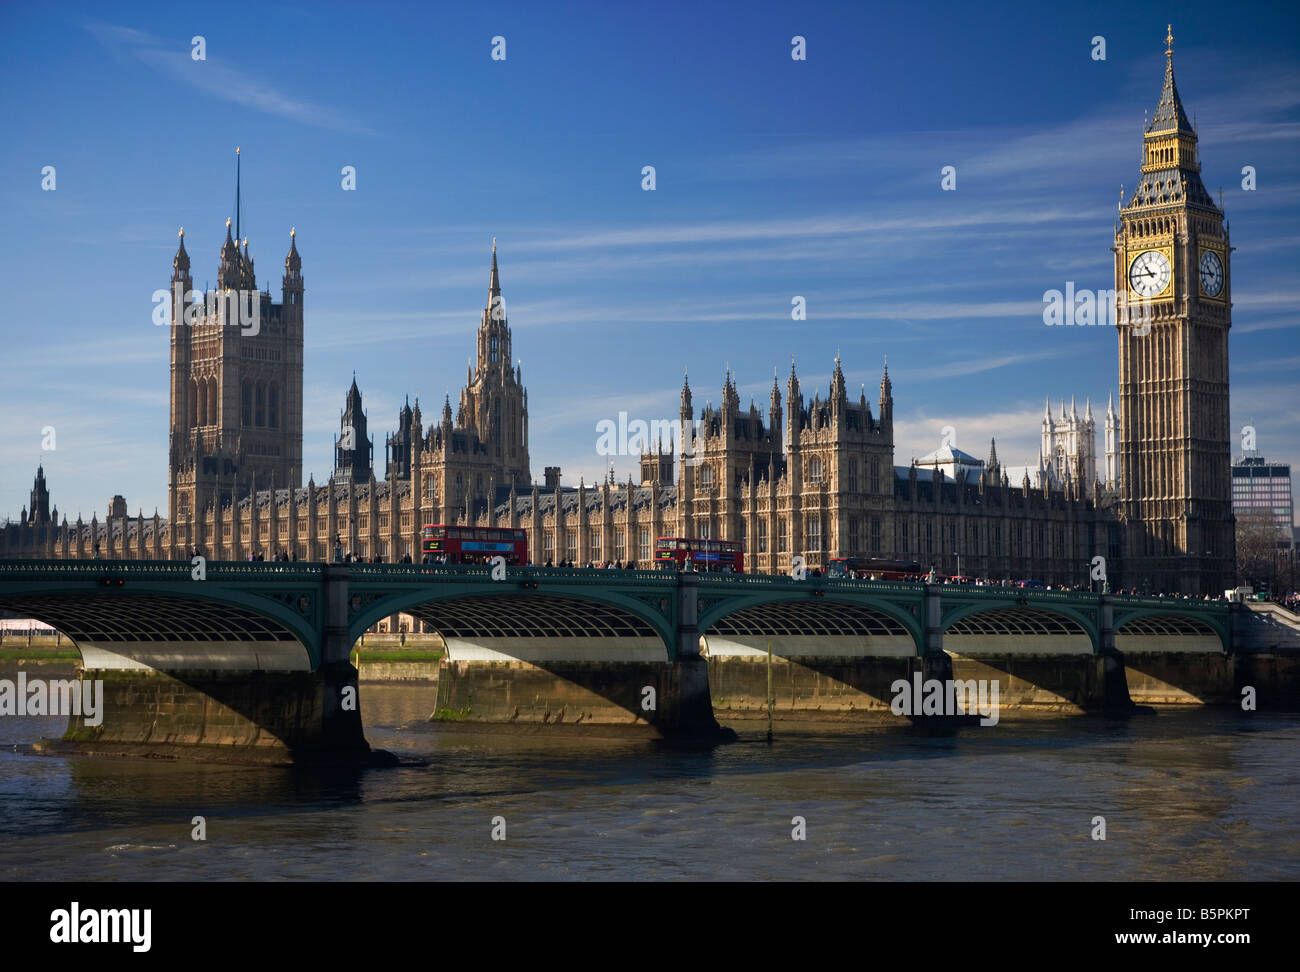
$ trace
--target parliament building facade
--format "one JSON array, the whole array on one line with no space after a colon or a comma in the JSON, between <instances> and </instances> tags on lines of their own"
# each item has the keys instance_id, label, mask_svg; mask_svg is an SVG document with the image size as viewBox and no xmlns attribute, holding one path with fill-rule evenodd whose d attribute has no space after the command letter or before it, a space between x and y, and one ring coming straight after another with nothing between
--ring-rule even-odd
<instances>
[{"instance_id":1,"label":"parliament building facade","mask_svg":"<svg viewBox=\"0 0 1300 972\"><path fill-rule=\"evenodd\" d=\"M838 357L828 386L807 397L793 366L783 388L774 380L766 409L741 405L733 375L726 374L719 405L697 410L688 380L679 402L682 426L697 428L691 456L654 450L641 456L638 476L624 483L561 485L559 468L545 467L541 483L530 474L528 395L513 357L494 244L487 302L476 333L476 355L454 411L449 397L427 428L418 402L404 405L385 443L386 470L376 477L373 444L355 375L345 397L330 480L302 484L303 275L295 239L284 261L281 304L262 293L256 334L207 312L191 326L172 327L168 516L130 515L121 496L112 498L106 518L70 523L53 509L42 469L20 522L0 529L0 557L189 559L195 549L218 561L286 553L299 561L333 560L338 548L364 559L421 560L421 527L437 523L524 529L534 564L619 562L650 568L657 536L739 539L746 545L746 570L788 573L798 555L813 569L846 555L912 560L945 573L1087 585L1092 558L1104 556L1111 587L1219 594L1233 580L1234 556L1228 412L1229 244L1225 220L1202 185L1196 135L1178 99L1170 49L1158 108L1145 133L1140 185L1121 208L1114 244L1117 293L1129 295L1119 311L1119 410L1107 417L1105 470L1095 464L1091 412L1069 426L1071 447L1048 413L1038 475L1007 475L991 442L987 460L895 462L893 386L886 367L874 400L850 398ZM252 259L228 231L218 271L218 292L256 290ZM172 267L174 292L191 289L183 236ZM1152 309L1140 327L1125 317L1136 296Z\"/></svg>"}]
</instances>

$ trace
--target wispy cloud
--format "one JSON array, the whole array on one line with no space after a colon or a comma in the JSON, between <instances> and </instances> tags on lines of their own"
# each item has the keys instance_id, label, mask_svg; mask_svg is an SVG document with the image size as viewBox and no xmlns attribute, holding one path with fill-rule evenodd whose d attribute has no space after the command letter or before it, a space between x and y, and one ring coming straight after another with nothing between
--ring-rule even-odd
<instances>
[{"instance_id":1,"label":"wispy cloud","mask_svg":"<svg viewBox=\"0 0 1300 972\"><path fill-rule=\"evenodd\" d=\"M238 70L214 54L205 52L206 60L193 61L188 41L163 39L134 28L120 25L92 22L82 26L118 57L134 59L173 79L190 85L211 96L314 127L357 134L370 134L370 129L334 109L284 91L242 69Z\"/></svg>"},{"instance_id":2,"label":"wispy cloud","mask_svg":"<svg viewBox=\"0 0 1300 972\"><path fill-rule=\"evenodd\" d=\"M1076 354L1076 349L1068 346L1033 352L1012 353L959 360L917 369L910 369L899 371L897 376L909 379L925 379L967 376L995 370L1013 365L1056 359Z\"/></svg>"}]
</instances>

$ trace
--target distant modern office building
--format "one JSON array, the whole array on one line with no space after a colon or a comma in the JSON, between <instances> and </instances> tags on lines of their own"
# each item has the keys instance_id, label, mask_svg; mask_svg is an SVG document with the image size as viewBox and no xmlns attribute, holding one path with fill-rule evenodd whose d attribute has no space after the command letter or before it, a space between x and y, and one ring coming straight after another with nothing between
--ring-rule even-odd
<instances>
[{"instance_id":1,"label":"distant modern office building","mask_svg":"<svg viewBox=\"0 0 1300 972\"><path fill-rule=\"evenodd\" d=\"M1290 464L1269 463L1261 455L1245 455L1232 465L1233 503L1234 515L1240 519L1262 511L1270 514L1287 546L1294 545L1293 504Z\"/></svg>"}]
</instances>

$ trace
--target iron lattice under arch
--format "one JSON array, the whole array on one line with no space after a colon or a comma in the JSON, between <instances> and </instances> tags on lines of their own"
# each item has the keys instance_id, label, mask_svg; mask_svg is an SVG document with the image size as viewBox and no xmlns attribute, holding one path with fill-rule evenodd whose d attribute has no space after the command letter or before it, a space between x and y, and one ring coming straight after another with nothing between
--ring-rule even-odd
<instances>
[{"instance_id":1,"label":"iron lattice under arch","mask_svg":"<svg viewBox=\"0 0 1300 972\"><path fill-rule=\"evenodd\" d=\"M551 637L659 637L659 633L648 622L625 610L597 601L557 596L519 595L469 596L429 602L404 608L404 612L427 623L444 637L509 637L528 638Z\"/></svg>"},{"instance_id":2,"label":"iron lattice under arch","mask_svg":"<svg viewBox=\"0 0 1300 972\"><path fill-rule=\"evenodd\" d=\"M78 643L137 642L236 642L269 641L295 642L299 640L292 632L271 618L233 604L197 598L184 598L147 594L133 594L127 597L46 594L6 597L3 602L4 609L44 620Z\"/></svg>"},{"instance_id":3,"label":"iron lattice under arch","mask_svg":"<svg viewBox=\"0 0 1300 972\"><path fill-rule=\"evenodd\" d=\"M1167 615L1150 615L1131 619L1124 622L1117 627L1116 633L1126 635L1163 635L1186 636L1206 636L1219 637L1211 626L1196 618Z\"/></svg>"},{"instance_id":4,"label":"iron lattice under arch","mask_svg":"<svg viewBox=\"0 0 1300 972\"><path fill-rule=\"evenodd\" d=\"M989 636L996 635L1088 635L1083 627L1076 621L1060 614L1017 607L982 611L958 620L948 627L945 634Z\"/></svg>"},{"instance_id":5,"label":"iron lattice under arch","mask_svg":"<svg viewBox=\"0 0 1300 972\"><path fill-rule=\"evenodd\" d=\"M707 634L730 635L859 636L877 636L900 635L910 637L910 633L901 622L881 611L862 605L820 600L816 601L785 601L748 607L724 617L709 627Z\"/></svg>"}]
</instances>

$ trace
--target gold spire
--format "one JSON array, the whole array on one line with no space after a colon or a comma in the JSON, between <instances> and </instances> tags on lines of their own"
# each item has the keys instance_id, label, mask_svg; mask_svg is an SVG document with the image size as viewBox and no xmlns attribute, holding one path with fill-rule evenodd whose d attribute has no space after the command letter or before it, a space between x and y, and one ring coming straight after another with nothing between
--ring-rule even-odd
<instances>
[{"instance_id":1,"label":"gold spire","mask_svg":"<svg viewBox=\"0 0 1300 972\"><path fill-rule=\"evenodd\" d=\"M296 232L295 228L291 227L291 232L290 234L292 239L295 236Z\"/></svg>"},{"instance_id":2,"label":"gold spire","mask_svg":"<svg viewBox=\"0 0 1300 972\"><path fill-rule=\"evenodd\" d=\"M1173 43L1172 26L1170 23L1167 27L1167 39L1166 37L1167 46L1166 53L1168 57L1172 58L1172 47Z\"/></svg>"},{"instance_id":3,"label":"gold spire","mask_svg":"<svg viewBox=\"0 0 1300 972\"><path fill-rule=\"evenodd\" d=\"M231 225L231 219L228 217L226 221L226 225L228 229Z\"/></svg>"},{"instance_id":4,"label":"gold spire","mask_svg":"<svg viewBox=\"0 0 1300 972\"><path fill-rule=\"evenodd\" d=\"M179 230L179 237L183 239L184 234L183 225Z\"/></svg>"}]
</instances>

